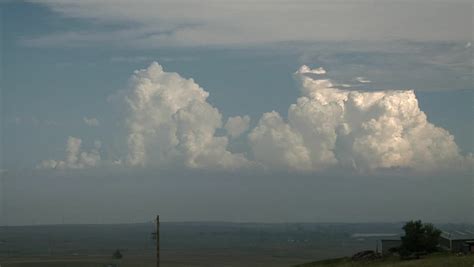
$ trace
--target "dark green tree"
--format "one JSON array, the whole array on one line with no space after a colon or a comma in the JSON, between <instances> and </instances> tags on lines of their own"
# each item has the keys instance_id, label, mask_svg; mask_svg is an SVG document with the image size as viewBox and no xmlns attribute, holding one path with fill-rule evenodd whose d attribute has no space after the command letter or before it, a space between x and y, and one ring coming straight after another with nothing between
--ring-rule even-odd
<instances>
[{"instance_id":1,"label":"dark green tree","mask_svg":"<svg viewBox=\"0 0 474 267\"><path fill-rule=\"evenodd\" d=\"M429 223L425 223L424 226L424 233L425 235L424 240L424 244L425 250L429 253L434 252L438 250L439 241L441 233L441 231L433 226L433 225Z\"/></svg>"},{"instance_id":2,"label":"dark green tree","mask_svg":"<svg viewBox=\"0 0 474 267\"><path fill-rule=\"evenodd\" d=\"M439 238L442 232L429 223L422 223L421 220L407 222L403 227L404 232L405 230L405 235L401 237L402 244L400 250L402 256L407 256L413 254L417 256L423 253L430 253L436 251L439 243Z\"/></svg>"},{"instance_id":3,"label":"dark green tree","mask_svg":"<svg viewBox=\"0 0 474 267\"><path fill-rule=\"evenodd\" d=\"M114 255L112 255L114 259L122 259L123 257L122 252L121 254L120 250L117 249L113 254Z\"/></svg>"}]
</instances>

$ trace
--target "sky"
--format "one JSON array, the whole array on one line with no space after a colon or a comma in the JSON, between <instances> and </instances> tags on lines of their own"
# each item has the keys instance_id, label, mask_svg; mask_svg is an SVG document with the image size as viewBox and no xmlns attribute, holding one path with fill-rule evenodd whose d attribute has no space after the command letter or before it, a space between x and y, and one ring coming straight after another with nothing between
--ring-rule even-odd
<instances>
[{"instance_id":1,"label":"sky","mask_svg":"<svg viewBox=\"0 0 474 267\"><path fill-rule=\"evenodd\" d=\"M8 1L0 2L0 90L0 165L1 185L0 225L68 223L126 223L152 220L157 212L167 221L304 222L392 222L419 218L436 222L474 222L473 64L473 1L367 1L136 1L58 1L54 0Z\"/></svg>"}]
</instances>

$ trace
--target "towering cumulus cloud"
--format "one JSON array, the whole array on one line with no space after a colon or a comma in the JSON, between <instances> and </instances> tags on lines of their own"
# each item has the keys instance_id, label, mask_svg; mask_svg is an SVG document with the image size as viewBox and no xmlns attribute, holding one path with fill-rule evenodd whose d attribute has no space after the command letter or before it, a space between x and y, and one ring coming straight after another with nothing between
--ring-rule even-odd
<instances>
[{"instance_id":1,"label":"towering cumulus cloud","mask_svg":"<svg viewBox=\"0 0 474 267\"><path fill-rule=\"evenodd\" d=\"M127 120L128 134L128 150L127 163L135 166L172 164L182 162L185 166L193 168L231 168L241 167L249 163L243 155L230 153L227 149L228 140L226 136L215 136L216 129L222 128L222 117L218 110L209 104L206 100L209 94L191 79L186 79L175 73L165 72L159 64L154 62L146 69L136 71L132 78L131 88L126 94L126 102L129 110Z\"/></svg>"},{"instance_id":2,"label":"towering cumulus cloud","mask_svg":"<svg viewBox=\"0 0 474 267\"><path fill-rule=\"evenodd\" d=\"M447 131L428 122L425 114L420 109L413 90L370 91L338 90L331 80L325 78L326 71L322 68L312 69L304 65L294 74L301 91L301 96L289 107L287 119L274 111L263 114L255 127L240 140L248 140L248 157L228 150L228 144L247 131L251 120L248 116L230 117L224 126L219 111L207 102L208 93L191 79L186 79L175 73L165 72L159 64L155 62L145 69L135 71L131 78L130 87L118 95L126 107L126 135L127 150L123 154L123 158L115 163L130 166L168 166L213 169L262 168L272 170L293 170L307 172L317 171L335 167L363 171L399 168L426 171L441 169L455 169L473 165L472 156L465 157L461 155L452 135ZM70 137L66 147L67 156L65 160L50 160L41 162L40 167L57 169L93 167L100 164L99 144L89 152L81 151L81 139ZM227 135L215 133L218 129L225 130Z\"/></svg>"},{"instance_id":3,"label":"towering cumulus cloud","mask_svg":"<svg viewBox=\"0 0 474 267\"><path fill-rule=\"evenodd\" d=\"M284 121L277 112L265 113L254 130L248 135L255 158L269 168L277 167L305 171L319 170L328 167L338 165L359 170L370 170L384 168L407 168L421 170L432 170L438 168L458 168L466 160L461 156L452 136L447 131L428 122L426 116L419 108L415 93L411 90L365 92L336 89L329 79L314 78L310 74L325 74L323 70L312 71L303 65L294 75L300 85L302 96L288 109L288 122Z\"/></svg>"}]
</instances>

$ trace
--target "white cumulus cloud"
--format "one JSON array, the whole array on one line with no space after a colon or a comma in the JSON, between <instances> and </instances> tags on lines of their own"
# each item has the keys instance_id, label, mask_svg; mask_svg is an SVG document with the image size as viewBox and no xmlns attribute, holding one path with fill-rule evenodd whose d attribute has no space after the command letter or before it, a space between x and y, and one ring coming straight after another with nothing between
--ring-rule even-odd
<instances>
[{"instance_id":1,"label":"white cumulus cloud","mask_svg":"<svg viewBox=\"0 0 474 267\"><path fill-rule=\"evenodd\" d=\"M277 112L274 111L269 113L265 113L260 120L257 127L253 129L249 136L249 140L256 160L268 169L286 169L311 170L311 162L310 153L304 142L302 135L286 123Z\"/></svg>"},{"instance_id":2,"label":"white cumulus cloud","mask_svg":"<svg viewBox=\"0 0 474 267\"><path fill-rule=\"evenodd\" d=\"M246 115L247 116L237 116L228 118L228 119L224 127L230 136L233 138L239 137L240 135L249 129L250 117Z\"/></svg>"},{"instance_id":3,"label":"white cumulus cloud","mask_svg":"<svg viewBox=\"0 0 474 267\"><path fill-rule=\"evenodd\" d=\"M207 102L208 92L204 91L193 79L186 79L175 73L165 72L160 64L154 62L147 68L135 72L131 80L131 87L125 97L128 110L127 122L128 132L128 150L127 163L134 166L161 165L183 162L185 166L192 168L237 168L248 164L248 160L243 155L231 153L227 150L228 140L227 136L215 136L216 129L222 128L222 117L219 111Z\"/></svg>"},{"instance_id":4,"label":"white cumulus cloud","mask_svg":"<svg viewBox=\"0 0 474 267\"><path fill-rule=\"evenodd\" d=\"M82 139L76 138L70 136L67 141L66 150L66 158L63 160L43 160L37 167L41 169L80 169L92 167L99 165L101 161L101 157L99 151L101 144L99 141L95 141L94 146L89 152L81 150Z\"/></svg>"},{"instance_id":5,"label":"white cumulus cloud","mask_svg":"<svg viewBox=\"0 0 474 267\"><path fill-rule=\"evenodd\" d=\"M267 167L282 166L301 171L318 170L333 166L340 166L362 170L369 170L391 168L406 168L418 170L432 170L440 168L458 168L466 162L472 164L472 158L461 156L453 137L449 132L428 122L426 116L420 109L413 90L401 90L366 92L337 89L329 79L315 79L304 75L305 70L295 72L295 78L299 81L302 95L288 110L288 121L284 121L276 112L264 114L257 126L248 136L256 160Z\"/></svg>"},{"instance_id":6,"label":"white cumulus cloud","mask_svg":"<svg viewBox=\"0 0 474 267\"><path fill-rule=\"evenodd\" d=\"M304 74L307 73L317 74L319 75L326 74L326 70L321 67L316 68L312 69L306 65L302 65L297 71L296 73Z\"/></svg>"},{"instance_id":7,"label":"white cumulus cloud","mask_svg":"<svg viewBox=\"0 0 474 267\"><path fill-rule=\"evenodd\" d=\"M474 166L472 155L462 156L451 133L430 123L419 106L414 90L359 91L342 89L328 78L308 74L325 74L324 68L313 69L303 66L293 74L300 88L300 97L289 107L287 119L274 111L263 114L255 128L251 129L247 136L249 151L234 153L228 149L229 142L249 130L250 116L229 117L224 126L221 113L207 101L209 94L192 79L184 78L177 73L166 72L160 64L153 62L148 68L135 71L130 80L130 88L116 95L114 99L122 99L125 112L125 124L127 132L124 142L127 148L122 157L114 161L112 165L143 166L168 166L207 169L220 169L263 168L269 170L289 170L311 172L335 168L345 168L363 172L381 169L407 169L421 171L432 171L442 169L457 169ZM81 150L81 139L68 137L65 160L47 160L40 163L39 168L76 169L98 166L101 162L99 142L88 152ZM227 135L222 136L218 130L227 130Z\"/></svg>"}]
</instances>

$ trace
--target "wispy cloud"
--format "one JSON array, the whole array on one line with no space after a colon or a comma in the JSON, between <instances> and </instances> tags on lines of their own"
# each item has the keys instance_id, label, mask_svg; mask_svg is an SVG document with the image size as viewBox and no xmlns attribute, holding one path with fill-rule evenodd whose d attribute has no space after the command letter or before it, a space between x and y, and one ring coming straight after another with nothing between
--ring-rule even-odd
<instances>
[{"instance_id":1,"label":"wispy cloud","mask_svg":"<svg viewBox=\"0 0 474 267\"><path fill-rule=\"evenodd\" d=\"M291 45L292 50L300 51L299 63L303 64L315 63L327 67L330 71L330 76L337 75L337 79L354 87L364 86L365 89L378 89L411 88L426 91L461 90L471 89L474 81L472 74L474 67L472 60L473 47L466 47L466 43L462 41L456 42L412 42L402 41L398 42L351 42L343 44L331 43L321 43L317 45L300 47ZM362 83L353 77L361 77L363 81L371 79L372 83Z\"/></svg>"},{"instance_id":2,"label":"wispy cloud","mask_svg":"<svg viewBox=\"0 0 474 267\"><path fill-rule=\"evenodd\" d=\"M151 62L156 59L155 57L147 56L115 56L110 59L111 62L130 63L134 63ZM185 56L165 56L163 57L159 57L159 61L162 62L184 62L193 61L198 59L197 57Z\"/></svg>"},{"instance_id":3,"label":"wispy cloud","mask_svg":"<svg viewBox=\"0 0 474 267\"><path fill-rule=\"evenodd\" d=\"M138 63L147 61L151 61L151 58L147 56L115 56L110 59L111 62L117 62L134 63Z\"/></svg>"},{"instance_id":4,"label":"wispy cloud","mask_svg":"<svg viewBox=\"0 0 474 267\"><path fill-rule=\"evenodd\" d=\"M89 126L94 127L100 126L100 123L98 119L96 118L90 117L92 118L84 117L83 120L84 123Z\"/></svg>"},{"instance_id":5,"label":"wispy cloud","mask_svg":"<svg viewBox=\"0 0 474 267\"><path fill-rule=\"evenodd\" d=\"M11 119L10 122L13 122L15 125L20 126L57 126L58 124L56 121L48 119L42 119L32 116L34 117L14 117L12 121Z\"/></svg>"},{"instance_id":6,"label":"wispy cloud","mask_svg":"<svg viewBox=\"0 0 474 267\"><path fill-rule=\"evenodd\" d=\"M371 81L366 78L362 77L357 77L355 78L357 82L362 83L371 83Z\"/></svg>"},{"instance_id":7,"label":"wispy cloud","mask_svg":"<svg viewBox=\"0 0 474 267\"><path fill-rule=\"evenodd\" d=\"M206 46L210 45L225 46L245 45L300 41L304 42L354 40L397 40L402 39L424 41L466 40L471 38L472 25L472 5L469 1L455 0L449 2L434 2L426 0L416 2L380 1L376 4L370 1L347 2L317 1L279 1L275 2L261 1L222 2L216 1L149 1L131 2L38 0L32 2L44 4L66 17L88 20L92 19L97 23L124 25L121 29L110 31L87 30L60 32L24 39L24 44L35 46L79 46L104 43L129 47ZM130 24L135 25L133 29L128 28ZM439 14L439 10L443 10L443 14Z\"/></svg>"}]
</instances>

